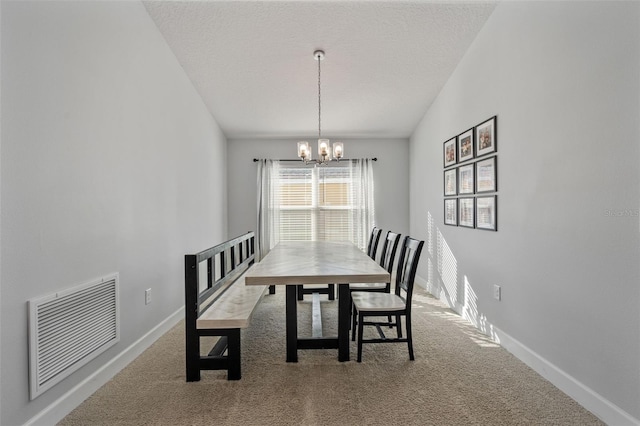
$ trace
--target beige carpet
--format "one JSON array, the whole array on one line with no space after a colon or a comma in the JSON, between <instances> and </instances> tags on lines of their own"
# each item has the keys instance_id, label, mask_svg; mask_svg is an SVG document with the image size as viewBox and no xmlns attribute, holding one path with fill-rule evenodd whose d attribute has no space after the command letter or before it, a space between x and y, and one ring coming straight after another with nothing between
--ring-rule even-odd
<instances>
[{"instance_id":1,"label":"beige carpet","mask_svg":"<svg viewBox=\"0 0 640 426\"><path fill-rule=\"evenodd\" d=\"M405 344L364 345L363 362L337 362L337 350L299 350L299 363L285 363L284 290L278 287L278 294L265 296L253 318L252 325L242 336L243 353L242 380L228 382L224 371L204 371L200 382L186 383L184 371L184 324L178 324L138 358L65 418L59 425L417 425L596 425L602 422L506 351L493 343L440 303L420 290L414 300L414 345L416 361L410 362ZM329 302L322 295L323 324L326 335L335 334L337 301ZM310 301L299 302L299 335L310 335ZM351 359L356 360L356 347L351 343Z\"/></svg>"}]
</instances>

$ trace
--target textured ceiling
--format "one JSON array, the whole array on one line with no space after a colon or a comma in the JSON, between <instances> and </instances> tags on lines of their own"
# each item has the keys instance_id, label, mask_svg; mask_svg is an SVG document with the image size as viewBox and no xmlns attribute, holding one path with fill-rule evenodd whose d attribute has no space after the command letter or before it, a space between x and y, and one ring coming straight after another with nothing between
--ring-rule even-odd
<instances>
[{"instance_id":1,"label":"textured ceiling","mask_svg":"<svg viewBox=\"0 0 640 426\"><path fill-rule=\"evenodd\" d=\"M448 1L146 1L144 5L212 114L228 138L290 138L316 136L318 131L317 63L312 56L315 49L322 49L327 53L322 65L322 135L331 138L404 138L409 137L494 9L495 1L446 2Z\"/></svg>"}]
</instances>

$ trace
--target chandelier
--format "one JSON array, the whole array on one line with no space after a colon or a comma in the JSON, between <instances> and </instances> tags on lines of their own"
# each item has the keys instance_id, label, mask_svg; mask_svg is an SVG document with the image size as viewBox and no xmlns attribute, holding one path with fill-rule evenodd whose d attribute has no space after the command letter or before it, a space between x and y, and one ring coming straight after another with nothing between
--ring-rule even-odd
<instances>
[{"instance_id":1,"label":"chandelier","mask_svg":"<svg viewBox=\"0 0 640 426\"><path fill-rule=\"evenodd\" d=\"M321 62L325 56L324 50L316 50L314 53L314 58L318 63L318 160L315 161L316 164L325 164L332 160L332 155L338 161L343 158L344 152L344 147L342 142L335 142L332 147L329 139L322 138L321 131ZM312 152L311 147L308 141L300 141L298 144L298 157L302 159L306 164L312 161Z\"/></svg>"}]
</instances>

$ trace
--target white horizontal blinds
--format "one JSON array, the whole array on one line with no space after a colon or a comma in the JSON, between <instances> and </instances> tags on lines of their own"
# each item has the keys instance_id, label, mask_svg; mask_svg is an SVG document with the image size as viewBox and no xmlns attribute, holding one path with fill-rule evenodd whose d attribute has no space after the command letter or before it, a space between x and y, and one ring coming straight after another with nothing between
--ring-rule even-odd
<instances>
[{"instance_id":1,"label":"white horizontal blinds","mask_svg":"<svg viewBox=\"0 0 640 426\"><path fill-rule=\"evenodd\" d=\"M325 167L317 168L318 174L318 191L316 195L318 197L317 220L317 240L344 241L353 241L353 230L350 210L354 207L351 203L352 198L351 193L353 187L352 178L349 167L340 166L342 167Z\"/></svg>"},{"instance_id":2,"label":"white horizontal blinds","mask_svg":"<svg viewBox=\"0 0 640 426\"><path fill-rule=\"evenodd\" d=\"M361 222L363 215L362 210L365 205L361 202L363 195L359 193L363 186L360 182L361 174L355 172L351 162L320 167L298 166L281 166L278 173L280 193L280 240L315 240L350 241L363 248L364 241Z\"/></svg>"},{"instance_id":3,"label":"white horizontal blinds","mask_svg":"<svg viewBox=\"0 0 640 426\"><path fill-rule=\"evenodd\" d=\"M281 241L292 240L312 240L313 235L312 230L313 187L313 168L287 167L280 167L278 172L279 176L280 200L280 215L279 224Z\"/></svg>"}]
</instances>

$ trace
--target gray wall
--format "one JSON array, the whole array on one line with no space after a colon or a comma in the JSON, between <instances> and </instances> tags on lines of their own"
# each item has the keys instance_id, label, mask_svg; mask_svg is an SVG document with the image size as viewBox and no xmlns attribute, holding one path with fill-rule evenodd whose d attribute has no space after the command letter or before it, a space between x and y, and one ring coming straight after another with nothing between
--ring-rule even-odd
<instances>
[{"instance_id":1,"label":"gray wall","mask_svg":"<svg viewBox=\"0 0 640 426\"><path fill-rule=\"evenodd\" d=\"M428 288L485 331L520 353L520 357L555 377L565 388L588 401L591 390L600 401L590 407L597 414L614 412L612 424L625 424L640 420L640 294L639 181L640 4L636 2L504 2L499 4L410 140L411 198L411 233L428 240L428 249L418 274L428 282ZM443 188L442 142L496 114L498 118L498 233L443 225ZM493 300L492 285L502 285L503 301Z\"/></svg>"},{"instance_id":2,"label":"gray wall","mask_svg":"<svg viewBox=\"0 0 640 426\"><path fill-rule=\"evenodd\" d=\"M226 140L140 2L2 2L2 64L1 253L1 400L3 425L21 425L61 398L90 375L116 359L127 348L183 306L183 255L198 251L226 238ZM28 385L27 300L78 285L113 272L120 273L121 342L30 403ZM144 289L152 288L152 304L144 305Z\"/></svg>"},{"instance_id":3,"label":"gray wall","mask_svg":"<svg viewBox=\"0 0 640 426\"><path fill-rule=\"evenodd\" d=\"M377 157L378 161L374 163L375 198L376 218L377 225L385 230L392 230L406 235L409 228L409 172L407 167L409 151L408 139L386 140L344 140L346 156L350 158L368 158ZM295 159L297 151L297 140L229 140L228 148L229 218L229 235L237 235L252 230L256 230L257 194L257 165L253 162L253 158L287 159ZM314 141L313 137L304 139Z\"/></svg>"}]
</instances>

